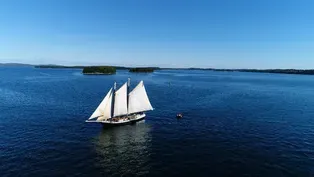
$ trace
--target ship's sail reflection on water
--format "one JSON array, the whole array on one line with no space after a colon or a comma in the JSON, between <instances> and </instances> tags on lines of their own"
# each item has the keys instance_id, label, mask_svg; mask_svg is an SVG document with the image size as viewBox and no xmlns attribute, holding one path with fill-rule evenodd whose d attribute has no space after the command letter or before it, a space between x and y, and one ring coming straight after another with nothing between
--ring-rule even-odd
<instances>
[{"instance_id":1,"label":"ship's sail reflection on water","mask_svg":"<svg viewBox=\"0 0 314 177\"><path fill-rule=\"evenodd\" d=\"M100 133L94 140L96 153L98 154L98 157L99 167L105 171L102 172L109 174L114 174L121 175L121 173L125 173L122 175L130 175L132 174L143 175L147 174L149 170L150 146L151 143L150 126L143 121L141 121L133 125L121 126L120 127L104 128ZM141 169L138 168L141 167Z\"/></svg>"}]
</instances>

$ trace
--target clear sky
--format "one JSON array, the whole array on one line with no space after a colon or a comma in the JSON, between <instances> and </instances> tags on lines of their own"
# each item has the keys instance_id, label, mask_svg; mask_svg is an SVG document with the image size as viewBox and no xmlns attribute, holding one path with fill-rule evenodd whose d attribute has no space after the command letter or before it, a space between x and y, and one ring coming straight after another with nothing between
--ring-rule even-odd
<instances>
[{"instance_id":1,"label":"clear sky","mask_svg":"<svg viewBox=\"0 0 314 177\"><path fill-rule=\"evenodd\" d=\"M314 0L308 0L189 0L94 0L0 0L0 62L16 62L36 64L63 64L67 65L102 64L107 64L133 66L190 67L241 68L314 68Z\"/></svg>"}]
</instances>

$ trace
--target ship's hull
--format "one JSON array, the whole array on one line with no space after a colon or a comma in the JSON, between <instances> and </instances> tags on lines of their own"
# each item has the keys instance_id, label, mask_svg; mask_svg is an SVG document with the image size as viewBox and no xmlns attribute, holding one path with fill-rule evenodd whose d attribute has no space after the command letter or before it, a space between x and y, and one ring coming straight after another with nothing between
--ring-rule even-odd
<instances>
[{"instance_id":1,"label":"ship's hull","mask_svg":"<svg viewBox=\"0 0 314 177\"><path fill-rule=\"evenodd\" d=\"M119 118L121 119L116 118L116 120L112 120L96 121L85 121L88 122L100 123L105 127L120 126L125 125L132 124L142 120L145 119L145 113L141 113L143 114L136 114L128 116L127 116L124 118Z\"/></svg>"}]
</instances>

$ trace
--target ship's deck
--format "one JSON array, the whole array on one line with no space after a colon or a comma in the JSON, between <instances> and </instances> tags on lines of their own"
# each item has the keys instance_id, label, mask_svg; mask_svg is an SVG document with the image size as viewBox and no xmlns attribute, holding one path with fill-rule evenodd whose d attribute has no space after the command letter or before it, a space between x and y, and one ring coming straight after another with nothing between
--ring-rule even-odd
<instances>
[{"instance_id":1,"label":"ship's deck","mask_svg":"<svg viewBox=\"0 0 314 177\"><path fill-rule=\"evenodd\" d=\"M135 114L122 117L119 117L111 118L107 120L98 121L96 120L88 120L85 122L88 122L92 123L92 122L96 123L111 124L123 124L136 121L142 119L146 116L145 113L140 113L142 114Z\"/></svg>"}]
</instances>

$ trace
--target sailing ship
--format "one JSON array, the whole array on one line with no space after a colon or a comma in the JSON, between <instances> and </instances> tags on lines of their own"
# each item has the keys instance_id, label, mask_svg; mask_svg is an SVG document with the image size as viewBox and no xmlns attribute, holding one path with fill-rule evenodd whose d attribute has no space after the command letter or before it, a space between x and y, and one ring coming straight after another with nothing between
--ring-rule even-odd
<instances>
[{"instance_id":1,"label":"sailing ship","mask_svg":"<svg viewBox=\"0 0 314 177\"><path fill-rule=\"evenodd\" d=\"M149 111L153 109L146 92L143 81L140 81L138 85L129 93L130 83L130 79L127 80L129 81L125 83L116 91L116 82L114 85L109 91L97 108L86 122L92 122L101 123L104 125L122 125L136 122L144 119L146 115L145 116L145 111Z\"/></svg>"}]
</instances>

